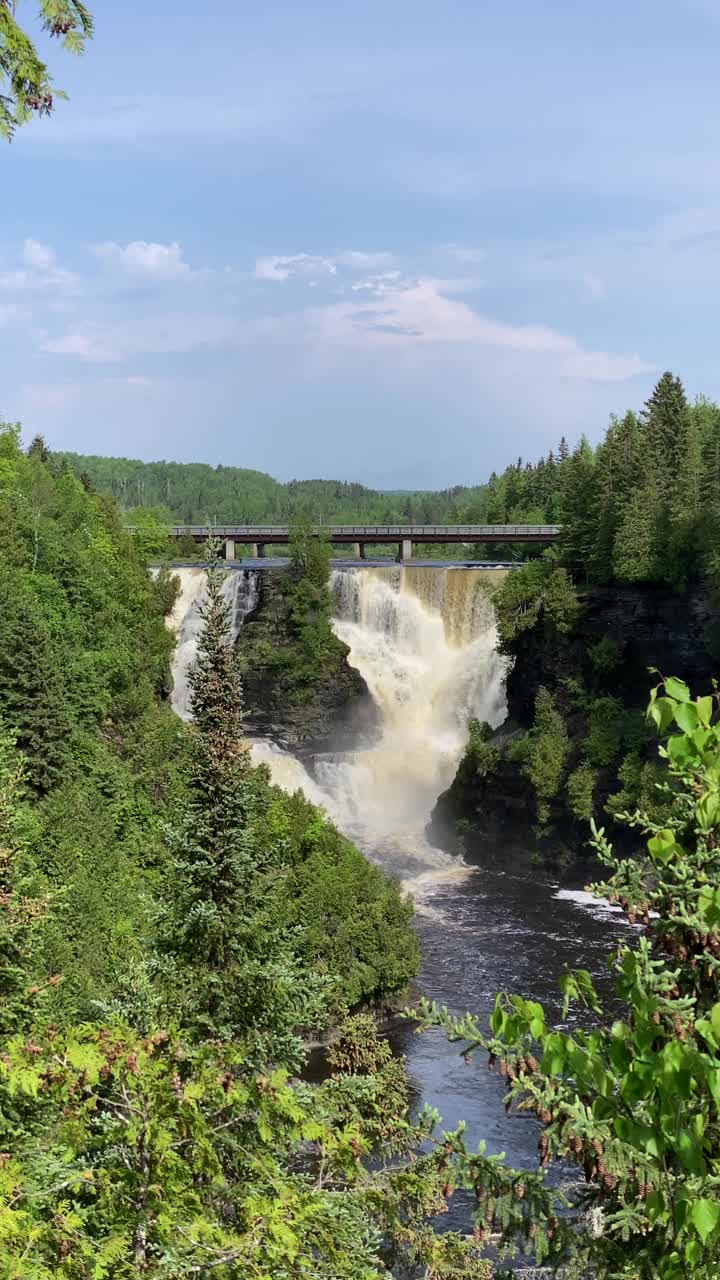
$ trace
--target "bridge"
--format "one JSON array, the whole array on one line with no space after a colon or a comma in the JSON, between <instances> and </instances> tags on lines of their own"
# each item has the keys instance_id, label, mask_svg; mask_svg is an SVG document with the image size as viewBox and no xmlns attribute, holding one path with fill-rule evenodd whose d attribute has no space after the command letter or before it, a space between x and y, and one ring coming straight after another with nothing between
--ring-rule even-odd
<instances>
[{"instance_id":1,"label":"bridge","mask_svg":"<svg viewBox=\"0 0 720 1280\"><path fill-rule=\"evenodd\" d=\"M562 530L558 525L516 525L363 525L315 526L313 533L334 545L352 545L355 559L365 559L367 546L394 544L398 545L398 560L403 562L412 560L414 544L553 543L559 540ZM211 537L225 542L225 560L234 561L237 544L249 545L252 557L264 557L266 546L288 545L291 533L290 526L234 525L178 525L168 528L169 537L174 540L189 539L196 543L203 543Z\"/></svg>"}]
</instances>

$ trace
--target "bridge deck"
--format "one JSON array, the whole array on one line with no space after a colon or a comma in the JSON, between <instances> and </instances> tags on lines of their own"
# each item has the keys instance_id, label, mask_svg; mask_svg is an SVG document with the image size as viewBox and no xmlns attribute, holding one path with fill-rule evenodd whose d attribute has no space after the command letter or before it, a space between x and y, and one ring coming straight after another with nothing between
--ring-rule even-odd
<instances>
[{"instance_id":1,"label":"bridge deck","mask_svg":"<svg viewBox=\"0 0 720 1280\"><path fill-rule=\"evenodd\" d=\"M414 543L533 542L556 542L561 536L561 526L555 525L396 525L374 526L361 525L317 526L314 531L317 536L321 534L333 543L392 543L408 540ZM196 542L205 542L210 536L240 543L287 544L290 534L290 526L228 525L213 526L179 525L169 527L168 534L172 539L191 538Z\"/></svg>"}]
</instances>

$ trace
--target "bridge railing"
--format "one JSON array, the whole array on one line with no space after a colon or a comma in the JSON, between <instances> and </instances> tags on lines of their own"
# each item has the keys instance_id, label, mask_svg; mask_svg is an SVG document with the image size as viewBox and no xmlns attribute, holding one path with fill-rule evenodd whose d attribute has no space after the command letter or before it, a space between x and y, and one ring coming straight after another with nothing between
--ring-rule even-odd
<instances>
[{"instance_id":1,"label":"bridge railing","mask_svg":"<svg viewBox=\"0 0 720 1280\"><path fill-rule=\"evenodd\" d=\"M391 525L383 526L349 525L337 526L317 525L314 532L323 534L331 540L338 538L357 538L371 540L375 537L421 540L425 537L468 540L502 540L509 537L530 537L555 539L561 535L562 527L558 525L515 524L511 525ZM290 527L284 526L223 524L214 526L196 525L178 525L168 527L168 536L176 538L186 536L196 538L212 536L232 538L240 542L257 542L265 538L277 540L287 539L290 535ZM135 532L135 526L126 526L127 532Z\"/></svg>"}]
</instances>

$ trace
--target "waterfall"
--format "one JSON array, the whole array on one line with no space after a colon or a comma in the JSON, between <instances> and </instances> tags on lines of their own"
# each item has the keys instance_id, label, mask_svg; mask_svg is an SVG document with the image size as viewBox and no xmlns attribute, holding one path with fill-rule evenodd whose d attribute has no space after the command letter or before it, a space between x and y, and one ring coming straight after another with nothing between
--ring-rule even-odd
<instances>
[{"instance_id":1,"label":"waterfall","mask_svg":"<svg viewBox=\"0 0 720 1280\"><path fill-rule=\"evenodd\" d=\"M457 866L456 860L429 845L423 832L436 798L452 781L465 744L469 719L473 716L497 726L504 718L503 661L497 653L494 611L487 587L498 580L498 571L447 567L430 568L410 566L334 570L331 579L336 634L349 646L349 661L363 675L380 715L380 737L349 752L316 756L310 773L302 762L269 744L255 744L254 757L268 764L275 781L287 790L302 789L313 802L323 804L339 827L372 858L411 884L416 897L425 883Z\"/></svg>"},{"instance_id":2,"label":"waterfall","mask_svg":"<svg viewBox=\"0 0 720 1280\"><path fill-rule=\"evenodd\" d=\"M187 721L190 717L190 694L188 674L196 655L198 637L203 625L201 610L206 597L206 572L200 568L181 568L173 571L180 581L180 591L168 623L178 636L172 668L173 683L171 702L175 712ZM256 606L259 586L257 572L238 569L227 572L221 591L231 608L231 637L234 642L244 619Z\"/></svg>"},{"instance_id":3,"label":"waterfall","mask_svg":"<svg viewBox=\"0 0 720 1280\"><path fill-rule=\"evenodd\" d=\"M416 898L425 883L458 867L455 859L429 845L423 832L436 798L452 781L465 744L471 716L496 725L504 718L503 661L497 653L494 611L487 587L499 581L499 571L459 567L398 566L333 570L331 578L335 632L349 647L349 662L363 675L380 715L380 734L371 742L359 742L352 752L318 755L309 765L270 742L252 743L254 761L267 764L277 785L291 792L301 788L312 802L323 806L338 826L370 857L411 885ZM171 622L179 635L174 666L173 706L185 719L189 716L187 674L196 650L205 580L202 569L179 570L182 588ZM234 636L257 600L257 574L237 569L228 574L224 590L233 604Z\"/></svg>"}]
</instances>

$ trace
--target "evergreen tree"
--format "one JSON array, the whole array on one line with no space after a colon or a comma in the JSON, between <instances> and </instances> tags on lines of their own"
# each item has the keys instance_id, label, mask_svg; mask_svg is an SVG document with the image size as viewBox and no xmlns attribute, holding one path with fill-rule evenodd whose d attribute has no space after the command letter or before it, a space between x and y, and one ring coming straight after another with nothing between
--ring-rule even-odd
<instances>
[{"instance_id":1,"label":"evergreen tree","mask_svg":"<svg viewBox=\"0 0 720 1280\"><path fill-rule=\"evenodd\" d=\"M11 569L0 570L0 712L6 725L17 733L18 746L27 758L28 777L33 786L45 792L60 778L68 750L71 723L65 688L66 659L60 644L52 635L40 604L33 596L21 574Z\"/></svg>"},{"instance_id":2,"label":"evergreen tree","mask_svg":"<svg viewBox=\"0 0 720 1280\"><path fill-rule=\"evenodd\" d=\"M29 1016L29 939L33 905L20 894L17 862L20 839L20 806L24 776L24 764L16 749L12 735L0 732L0 1035L7 1037L22 1029Z\"/></svg>"},{"instance_id":3,"label":"evergreen tree","mask_svg":"<svg viewBox=\"0 0 720 1280\"><path fill-rule=\"evenodd\" d=\"M645 446L648 456L648 463L653 473L659 498L663 505L670 506L676 493L687 446L689 415L688 405L682 382L670 372L664 372L644 407L641 416Z\"/></svg>"},{"instance_id":4,"label":"evergreen tree","mask_svg":"<svg viewBox=\"0 0 720 1280\"><path fill-rule=\"evenodd\" d=\"M615 537L612 565L614 576L622 581L654 581L656 574L656 564L657 496L651 483L646 488L635 490L626 504Z\"/></svg>"},{"instance_id":5,"label":"evergreen tree","mask_svg":"<svg viewBox=\"0 0 720 1280\"><path fill-rule=\"evenodd\" d=\"M189 796L181 825L167 833L176 872L174 899L161 924L160 950L165 954L170 998L186 1025L203 1038L219 1035L251 1038L260 1054L296 1062L297 1046L293 1031L309 1017L314 993L300 983L292 950L278 934L273 903L281 875L272 844L265 844L257 833L268 797L265 774L251 767L248 749L242 737L242 689L236 651L230 636L230 608L222 592L224 576L219 567L218 548L209 547L206 600L201 610L204 625L190 679L192 715Z\"/></svg>"},{"instance_id":6,"label":"evergreen tree","mask_svg":"<svg viewBox=\"0 0 720 1280\"><path fill-rule=\"evenodd\" d=\"M571 566L577 566L587 572L593 558L597 534L599 507L594 452L584 435L577 447L562 469L561 507L564 530L563 553Z\"/></svg>"}]
</instances>

